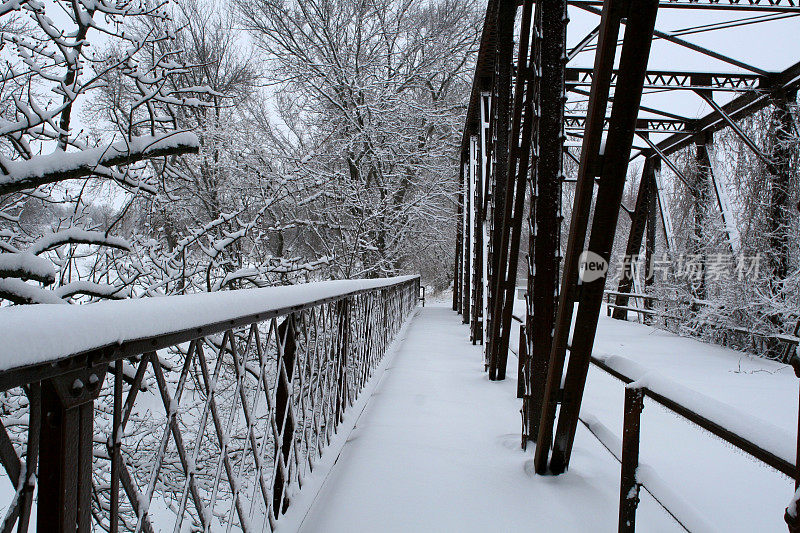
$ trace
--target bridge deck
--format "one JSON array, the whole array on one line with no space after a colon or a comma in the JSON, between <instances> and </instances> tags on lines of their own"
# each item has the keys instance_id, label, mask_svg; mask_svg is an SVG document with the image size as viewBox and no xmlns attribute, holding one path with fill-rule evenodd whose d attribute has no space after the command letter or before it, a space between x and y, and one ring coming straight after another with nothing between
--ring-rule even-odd
<instances>
[{"instance_id":1,"label":"bridge deck","mask_svg":"<svg viewBox=\"0 0 800 533\"><path fill-rule=\"evenodd\" d=\"M509 380L491 383L483 371L481 347L470 345L460 317L445 307L427 307L420 310L324 484L301 527L303 532L412 531L559 531L616 530L618 506L619 463L581 426L570 472L558 477L535 476L532 471L531 450L524 452L519 447L519 402L516 398L516 359L509 359ZM639 508L638 531L677 531L681 529L646 493Z\"/></svg>"}]
</instances>

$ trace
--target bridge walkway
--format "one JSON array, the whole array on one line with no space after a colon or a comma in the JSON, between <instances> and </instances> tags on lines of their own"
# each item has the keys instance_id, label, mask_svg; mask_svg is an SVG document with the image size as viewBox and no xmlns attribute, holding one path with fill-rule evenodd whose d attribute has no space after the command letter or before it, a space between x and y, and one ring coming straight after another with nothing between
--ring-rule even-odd
<instances>
[{"instance_id":1,"label":"bridge walkway","mask_svg":"<svg viewBox=\"0 0 800 533\"><path fill-rule=\"evenodd\" d=\"M300 532L389 532L434 531L438 532L535 531L616 531L618 510L619 464L584 427L580 427L570 472L558 477L535 476L532 469L532 450L520 450L519 401L516 397L516 358L510 357L507 381L490 382L483 368L482 350L468 341L459 315L445 307L428 307L419 309L381 379L302 522ZM643 494L636 527L641 531L680 531L679 527L648 494Z\"/></svg>"}]
</instances>

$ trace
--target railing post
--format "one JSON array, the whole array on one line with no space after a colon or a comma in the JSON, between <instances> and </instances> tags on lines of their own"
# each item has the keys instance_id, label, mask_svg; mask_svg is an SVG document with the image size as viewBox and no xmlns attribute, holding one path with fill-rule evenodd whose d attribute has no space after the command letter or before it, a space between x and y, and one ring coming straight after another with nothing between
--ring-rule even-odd
<instances>
[{"instance_id":1,"label":"railing post","mask_svg":"<svg viewBox=\"0 0 800 533\"><path fill-rule=\"evenodd\" d=\"M787 524L790 533L800 533L800 516L795 507L794 514L790 513L788 507L784 515L784 519ZM796 469L795 480L795 491L797 492L800 488L800 413L798 416L797 436L796 451L796 460L795 465ZM795 373L796 377L800 378L800 353L795 353L789 360L792 367Z\"/></svg>"},{"instance_id":2,"label":"railing post","mask_svg":"<svg viewBox=\"0 0 800 533\"><path fill-rule=\"evenodd\" d=\"M638 467L640 434L640 416L643 409L643 388L632 388L630 386L625 388L624 413L624 420L622 444L620 498L618 532L633 533L635 529L636 510L639 502L639 495L640 485L636 479L636 472Z\"/></svg>"},{"instance_id":3,"label":"railing post","mask_svg":"<svg viewBox=\"0 0 800 533\"><path fill-rule=\"evenodd\" d=\"M276 465L273 488L273 515L276 519L288 508L288 501L284 496L285 486L288 481L288 464L294 438L294 417L291 408L292 384L296 359L296 314L288 314L284 321L277 327L278 359L278 369L275 411L276 425L278 429L280 442L276 442Z\"/></svg>"},{"instance_id":4,"label":"railing post","mask_svg":"<svg viewBox=\"0 0 800 533\"><path fill-rule=\"evenodd\" d=\"M348 395L347 378L347 357L349 349L350 325L350 298L343 298L337 302L336 308L337 312L337 320L338 326L336 352L334 355L337 367L336 369L337 383L336 408L336 424L342 421Z\"/></svg>"},{"instance_id":5,"label":"railing post","mask_svg":"<svg viewBox=\"0 0 800 533\"><path fill-rule=\"evenodd\" d=\"M527 358L527 341L526 337L525 324L521 324L519 328L518 362L518 375L517 398L523 398L525 394L525 368L528 363Z\"/></svg>"},{"instance_id":6,"label":"railing post","mask_svg":"<svg viewBox=\"0 0 800 533\"><path fill-rule=\"evenodd\" d=\"M42 416L41 422L37 526L38 531L57 532L89 532L91 528L91 504L94 400L98 397L108 365L89 365L42 382L41 388Z\"/></svg>"}]
</instances>

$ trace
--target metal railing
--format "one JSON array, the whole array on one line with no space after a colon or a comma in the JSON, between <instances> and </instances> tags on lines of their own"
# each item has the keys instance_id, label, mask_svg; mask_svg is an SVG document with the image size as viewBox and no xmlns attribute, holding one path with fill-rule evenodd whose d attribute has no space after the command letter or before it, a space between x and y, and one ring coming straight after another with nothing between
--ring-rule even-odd
<instances>
[{"instance_id":1,"label":"metal railing","mask_svg":"<svg viewBox=\"0 0 800 533\"><path fill-rule=\"evenodd\" d=\"M38 531L155 530L251 531L272 530L330 442L345 411L361 391L418 301L419 277L404 277L380 280L336 281L302 285L105 303L88 306L33 306L0 310L0 391L4 416L0 416L0 459L17 491L3 523L3 531L29 529L34 490L38 489L37 526Z\"/></svg>"},{"instance_id":2,"label":"metal railing","mask_svg":"<svg viewBox=\"0 0 800 533\"><path fill-rule=\"evenodd\" d=\"M590 361L593 365L626 384L624 403L624 419L619 460L621 464L620 499L618 531L623 532L634 532L636 522L636 511L639 501L639 492L642 487L648 490L659 501L659 495L647 483L639 472L639 454L641 415L644 408L644 397L649 398L666 409L717 437L729 444L795 481L796 490L800 481L797 464L800 464L800 457L790 459L762 444L739 434L726 427L719 421L694 409L669 395L637 381L637 377L629 375L593 355ZM800 525L800 521L786 513L785 518L792 532ZM660 501L667 511L688 531L693 529L684 524L681 517L675 515ZM800 372L800 361L793 361L796 372ZM587 428L603 442L602 438L587 424Z\"/></svg>"},{"instance_id":3,"label":"metal railing","mask_svg":"<svg viewBox=\"0 0 800 533\"><path fill-rule=\"evenodd\" d=\"M691 334L696 335L705 328L717 333L717 342L736 349L748 350L759 355L777 359L789 363L792 352L800 343L800 320L797 321L792 334L766 331L705 320L697 321L697 330ZM651 323L654 318L661 319L668 328L671 320L676 328L691 319L690 315L684 311L693 305L701 309L709 305L702 302L689 302L663 298L642 293L630 293L608 290L604 290L604 299L608 317L626 319L628 312L636 313L639 320L645 323ZM630 305L627 299L639 299L643 306ZM625 304L616 303L622 298ZM796 314L790 318L800 318Z\"/></svg>"},{"instance_id":4,"label":"metal railing","mask_svg":"<svg viewBox=\"0 0 800 533\"><path fill-rule=\"evenodd\" d=\"M639 455L641 417L645 396L672 412L795 481L795 490L800 486L800 453L795 457L789 457L787 450L778 451L743 435L738 434L719 420L692 407L670 393L638 380L649 375L642 369L641 375L634 375L625 370L636 366L626 359L623 365L614 365L601 358L590 356L590 363L625 384L624 417L622 436L619 440L599 422L579 418L589 431L608 449L621 464L618 531L630 533L635 531L637 507L641 488L645 488L664 509L687 531L693 531L695 526L704 530L704 519L698 516L677 516L663 500L680 500L655 475L645 476L640 470ZM519 367L533 364L526 348L525 327L520 325ZM787 512L785 519L792 531L800 531L800 518L793 517ZM800 357L796 354L790 359L796 375L800 379ZM523 397L526 387L520 386L517 392L517 397ZM563 385L557 396L558 404L563 400ZM659 491L671 493L664 499ZM800 452L799 440L796 451Z\"/></svg>"}]
</instances>

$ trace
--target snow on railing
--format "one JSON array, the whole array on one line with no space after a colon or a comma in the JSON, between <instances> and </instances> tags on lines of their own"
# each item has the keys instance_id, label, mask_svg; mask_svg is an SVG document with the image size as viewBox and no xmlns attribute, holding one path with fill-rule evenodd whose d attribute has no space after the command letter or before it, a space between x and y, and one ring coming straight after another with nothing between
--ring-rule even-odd
<instances>
[{"instance_id":1,"label":"snow on railing","mask_svg":"<svg viewBox=\"0 0 800 533\"><path fill-rule=\"evenodd\" d=\"M39 305L0 309L0 388L10 412L0 416L0 459L17 492L8 507L4 528L28 529L34 489L38 484L37 519L39 530L130 530L272 530L336 432L345 410L356 398L419 299L419 277L408 276L388 279L333 281L292 286L108 302L82 306Z\"/></svg>"},{"instance_id":2,"label":"snow on railing","mask_svg":"<svg viewBox=\"0 0 800 533\"><path fill-rule=\"evenodd\" d=\"M781 429L659 375L626 358L612 356L591 356L591 363L626 384L625 394L623 436L618 454L613 439L605 438L602 429L590 419L584 419L584 423L621 462L620 512L619 517L620 531L634 531L639 489L645 487L675 519L690 531L711 531L691 506L666 486L662 479L649 467L639 463L640 417L646 397L792 479L798 482L796 439Z\"/></svg>"}]
</instances>

